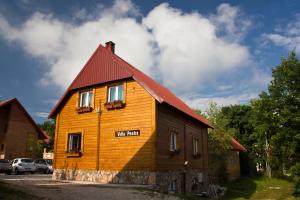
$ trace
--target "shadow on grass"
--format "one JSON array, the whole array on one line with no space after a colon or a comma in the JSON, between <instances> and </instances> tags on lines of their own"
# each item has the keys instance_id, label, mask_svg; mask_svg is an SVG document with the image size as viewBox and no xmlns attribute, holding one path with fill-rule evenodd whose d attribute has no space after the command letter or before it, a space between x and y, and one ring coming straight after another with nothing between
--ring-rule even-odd
<instances>
[{"instance_id":1,"label":"shadow on grass","mask_svg":"<svg viewBox=\"0 0 300 200\"><path fill-rule=\"evenodd\" d=\"M257 181L263 178L259 177L243 177L245 178L240 178L225 185L226 188L227 186L227 191L224 197L222 197L222 200L242 198L246 199L250 199L252 195L256 192L257 188L256 180Z\"/></svg>"}]
</instances>

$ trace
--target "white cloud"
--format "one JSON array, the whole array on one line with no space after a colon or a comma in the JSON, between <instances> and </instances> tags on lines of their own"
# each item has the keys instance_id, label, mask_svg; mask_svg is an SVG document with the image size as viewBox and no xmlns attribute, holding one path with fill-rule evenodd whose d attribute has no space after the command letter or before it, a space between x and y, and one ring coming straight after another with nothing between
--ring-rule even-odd
<instances>
[{"instance_id":1,"label":"white cloud","mask_svg":"<svg viewBox=\"0 0 300 200\"><path fill-rule=\"evenodd\" d=\"M33 115L41 118L47 118L49 114L50 113L44 112L33 112Z\"/></svg>"},{"instance_id":2,"label":"white cloud","mask_svg":"<svg viewBox=\"0 0 300 200\"><path fill-rule=\"evenodd\" d=\"M58 86L62 89L66 88L74 78L100 43L104 43L111 40L117 44L116 52L130 62L149 74L150 68L153 64L153 54L151 45L152 35L134 18L126 16L128 15L137 14L138 11L130 1L116 1L114 5L109 9L99 10L102 14L96 19L87 21L79 25L76 25L57 19L53 16L37 12L19 27L12 27L5 18L0 16L0 35L10 42L17 42L24 48L25 52L34 57L42 59L47 65L46 72L42 77L42 83L47 85L50 84Z\"/></svg>"},{"instance_id":3,"label":"white cloud","mask_svg":"<svg viewBox=\"0 0 300 200\"><path fill-rule=\"evenodd\" d=\"M248 103L251 99L259 97L258 96L258 94L249 92L250 93L245 92L247 93L233 95L225 96L213 96L203 97L198 95L186 97L182 99L189 105L189 106L195 109L199 109L203 111L206 111L209 106L210 101L211 102L215 102L220 106L225 106L237 104L244 104Z\"/></svg>"},{"instance_id":4,"label":"white cloud","mask_svg":"<svg viewBox=\"0 0 300 200\"><path fill-rule=\"evenodd\" d=\"M89 11L83 9L74 17L79 19L83 22L78 24L61 20L50 14L36 12L20 26L12 26L5 18L0 16L0 35L10 42L20 44L26 53L36 58L42 59L46 64L45 72L42 76L42 83L48 85L55 85L63 89L67 87L88 59L99 43L104 43L111 40L116 43L116 53L143 71L155 77L159 77L163 84L178 93L197 91L202 87L208 84L216 84L217 80L226 72L236 71L249 63L250 55L247 47L239 42L251 24L250 20L245 19L238 7L222 4L217 9L217 13L206 17L197 12L187 13L171 7L165 3L153 8L146 16L142 16L137 7L129 0L117 0L111 7L95 6L99 10L92 18ZM225 35L220 35L221 27ZM238 40L229 38L239 38Z\"/></svg>"},{"instance_id":5,"label":"white cloud","mask_svg":"<svg viewBox=\"0 0 300 200\"><path fill-rule=\"evenodd\" d=\"M246 66L249 60L249 53L247 47L235 42L230 43L217 36L216 31L216 26L207 18L197 13L184 13L180 10L171 8L168 4L164 3L153 9L143 21L146 26L150 28L156 41L160 51L158 62L159 70L162 75L164 85L171 88L175 88L180 91L188 91L197 89L206 83L214 81L225 71L229 71L239 67Z\"/></svg>"},{"instance_id":6,"label":"white cloud","mask_svg":"<svg viewBox=\"0 0 300 200\"><path fill-rule=\"evenodd\" d=\"M262 40L266 40L271 42L278 46L280 46L284 47L288 50L290 51L294 49L299 53L300 53L300 15L296 15L295 19L290 21L286 26L282 26L278 28L276 28L274 33L263 34L262 36Z\"/></svg>"},{"instance_id":7,"label":"white cloud","mask_svg":"<svg viewBox=\"0 0 300 200\"><path fill-rule=\"evenodd\" d=\"M212 22L216 27L218 32L224 33L226 34L222 37L230 41L238 41L244 38L244 37L247 33L248 29L251 27L252 23L250 19L246 17L239 7L235 7L230 5L231 4L223 3L217 7L217 13L213 15L209 16Z\"/></svg>"}]
</instances>

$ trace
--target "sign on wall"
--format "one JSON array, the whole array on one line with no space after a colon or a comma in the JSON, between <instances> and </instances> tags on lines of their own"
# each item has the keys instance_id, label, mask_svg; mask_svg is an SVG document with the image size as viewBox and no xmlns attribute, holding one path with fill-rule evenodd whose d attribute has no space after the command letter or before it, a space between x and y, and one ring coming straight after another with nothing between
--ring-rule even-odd
<instances>
[{"instance_id":1,"label":"sign on wall","mask_svg":"<svg viewBox=\"0 0 300 200\"><path fill-rule=\"evenodd\" d=\"M115 133L115 137L119 137L134 136L140 136L140 130L129 130L125 131L116 131Z\"/></svg>"}]
</instances>

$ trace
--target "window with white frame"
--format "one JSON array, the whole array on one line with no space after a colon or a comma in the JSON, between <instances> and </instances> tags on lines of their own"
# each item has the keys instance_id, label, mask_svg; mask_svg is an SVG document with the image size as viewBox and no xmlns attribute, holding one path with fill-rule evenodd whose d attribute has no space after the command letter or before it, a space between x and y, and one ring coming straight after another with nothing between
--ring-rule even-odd
<instances>
[{"instance_id":1,"label":"window with white frame","mask_svg":"<svg viewBox=\"0 0 300 200\"><path fill-rule=\"evenodd\" d=\"M198 150L199 140L195 138L193 140L193 155L199 155L199 148Z\"/></svg>"},{"instance_id":2,"label":"window with white frame","mask_svg":"<svg viewBox=\"0 0 300 200\"><path fill-rule=\"evenodd\" d=\"M92 102L93 92L91 91L82 91L84 92L80 92L80 96L79 107L92 107Z\"/></svg>"},{"instance_id":3,"label":"window with white frame","mask_svg":"<svg viewBox=\"0 0 300 200\"><path fill-rule=\"evenodd\" d=\"M68 134L68 152L80 152L81 150L81 141L82 137L81 133L72 133Z\"/></svg>"},{"instance_id":4,"label":"window with white frame","mask_svg":"<svg viewBox=\"0 0 300 200\"><path fill-rule=\"evenodd\" d=\"M171 131L170 136L170 151L174 152L175 151L177 150L177 133L175 131Z\"/></svg>"},{"instance_id":5,"label":"window with white frame","mask_svg":"<svg viewBox=\"0 0 300 200\"><path fill-rule=\"evenodd\" d=\"M107 101L110 102L119 101L117 100L123 101L124 99L123 85L116 85L114 86L110 86L108 89L108 97Z\"/></svg>"}]
</instances>

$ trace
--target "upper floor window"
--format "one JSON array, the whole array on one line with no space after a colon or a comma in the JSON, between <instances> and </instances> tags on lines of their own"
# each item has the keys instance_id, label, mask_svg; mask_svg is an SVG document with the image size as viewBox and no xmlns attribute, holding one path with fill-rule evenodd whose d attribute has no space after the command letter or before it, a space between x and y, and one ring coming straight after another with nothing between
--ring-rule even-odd
<instances>
[{"instance_id":1,"label":"upper floor window","mask_svg":"<svg viewBox=\"0 0 300 200\"><path fill-rule=\"evenodd\" d=\"M199 155L199 151L198 147L199 143L199 140L194 138L193 141L193 154L194 156Z\"/></svg>"},{"instance_id":2,"label":"upper floor window","mask_svg":"<svg viewBox=\"0 0 300 200\"><path fill-rule=\"evenodd\" d=\"M171 131L170 136L170 151L175 152L177 149L177 133L173 131Z\"/></svg>"},{"instance_id":3,"label":"upper floor window","mask_svg":"<svg viewBox=\"0 0 300 200\"><path fill-rule=\"evenodd\" d=\"M84 92L80 92L80 96L79 107L92 107L92 102L93 92L91 91L82 91Z\"/></svg>"},{"instance_id":4,"label":"upper floor window","mask_svg":"<svg viewBox=\"0 0 300 200\"><path fill-rule=\"evenodd\" d=\"M108 97L107 101L110 102L119 101L117 100L123 101L124 99L123 85L114 85L116 86L112 86L108 88Z\"/></svg>"},{"instance_id":5,"label":"upper floor window","mask_svg":"<svg viewBox=\"0 0 300 200\"><path fill-rule=\"evenodd\" d=\"M68 135L68 152L80 152L81 150L81 133L72 133Z\"/></svg>"}]
</instances>

